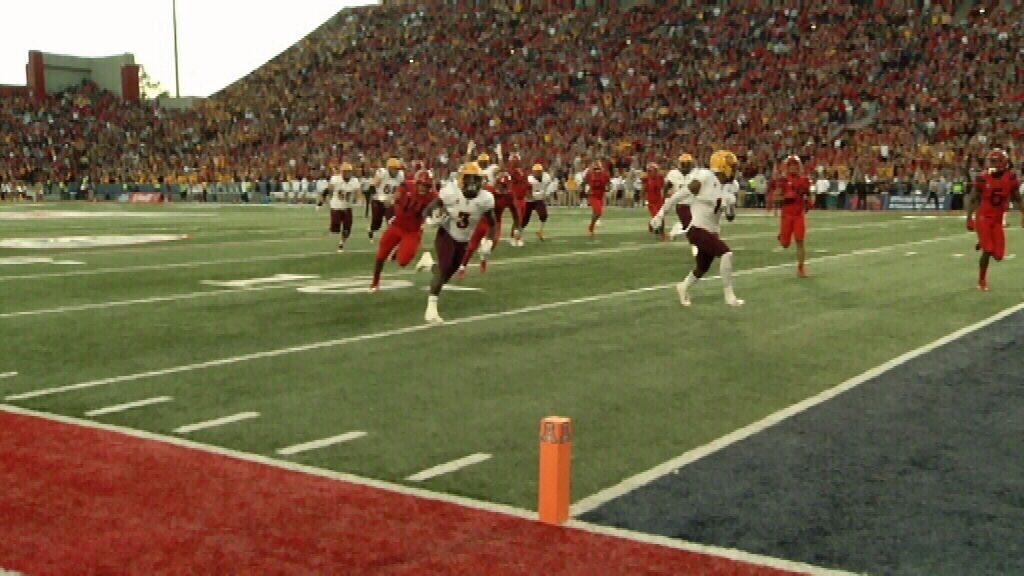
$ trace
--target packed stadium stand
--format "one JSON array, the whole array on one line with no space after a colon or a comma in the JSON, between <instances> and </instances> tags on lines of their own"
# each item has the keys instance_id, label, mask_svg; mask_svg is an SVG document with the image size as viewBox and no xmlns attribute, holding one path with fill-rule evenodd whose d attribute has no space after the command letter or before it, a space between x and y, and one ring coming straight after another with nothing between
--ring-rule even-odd
<instances>
[{"instance_id":1,"label":"packed stadium stand","mask_svg":"<svg viewBox=\"0 0 1024 576\"><path fill-rule=\"evenodd\" d=\"M370 169L389 156L423 160L443 173L457 165L468 141L489 149L500 143L563 174L594 158L608 159L620 167L642 167L647 161L668 162L684 150L701 159L720 146L736 150L746 165L745 174L768 173L788 153L800 154L809 167L839 180L923 181L941 169L952 174L978 164L984 151L998 143L1019 163L1024 122L1024 19L1012 16L1022 2L921 2L876 0L819 3L755 2L690 7L641 5L627 9L508 7L433 1L346 9L260 68L189 110L168 110L151 101L129 104L87 83L37 100L26 94L0 95L1 181L30 182L159 183L254 181L269 191L283 181L320 178L334 161L346 160Z\"/></svg>"}]
</instances>

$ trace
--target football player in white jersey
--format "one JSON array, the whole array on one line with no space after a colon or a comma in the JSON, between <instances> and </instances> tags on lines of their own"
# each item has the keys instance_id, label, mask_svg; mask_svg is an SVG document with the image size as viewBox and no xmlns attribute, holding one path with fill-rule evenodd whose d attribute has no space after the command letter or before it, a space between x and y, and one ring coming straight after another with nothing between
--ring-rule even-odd
<instances>
[{"instance_id":1,"label":"football player in white jersey","mask_svg":"<svg viewBox=\"0 0 1024 576\"><path fill-rule=\"evenodd\" d=\"M496 239L497 228L493 210L495 197L483 187L484 175L477 162L468 162L461 167L458 180L445 186L439 197L431 202L425 211L429 216L427 223L439 224L435 242L436 255L427 307L424 320L433 324L444 322L437 310L438 297L443 287L458 270L471 235L482 218L489 223L489 237L480 242L479 251L483 258L490 253Z\"/></svg>"},{"instance_id":2,"label":"football player in white jersey","mask_svg":"<svg viewBox=\"0 0 1024 576\"><path fill-rule=\"evenodd\" d=\"M683 306L690 306L689 288L707 272L716 256L720 258L720 271L723 282L725 302L730 306L742 306L744 301L736 298L733 287L733 256L731 250L719 237L720 219L723 213L730 222L735 218L736 195L734 183L739 161L732 152L720 150L711 155L710 169L696 170L688 187L691 196L684 198L691 206L692 220L686 234L689 242L698 249L695 266L683 282L676 284L680 302ZM653 228L660 226L667 211L672 209L685 195L677 192L668 200L651 222Z\"/></svg>"},{"instance_id":3,"label":"football player in white jersey","mask_svg":"<svg viewBox=\"0 0 1024 576\"><path fill-rule=\"evenodd\" d=\"M368 232L369 239L373 239L374 233L381 228L382 224L393 216L393 202L394 196L405 177L402 168L402 162L396 158L392 157L387 160L385 167L378 170L373 180L373 185L375 189L371 203L371 222Z\"/></svg>"},{"instance_id":4,"label":"football player in white jersey","mask_svg":"<svg viewBox=\"0 0 1024 576\"><path fill-rule=\"evenodd\" d=\"M341 164L339 172L331 176L326 190L322 193L317 206L318 210L324 201L328 200L330 211L330 232L336 234L341 233L337 249L338 254L343 252L345 243L351 232L353 217L351 205L362 188L362 181L354 175L354 168L350 163L346 162Z\"/></svg>"},{"instance_id":5,"label":"football player in white jersey","mask_svg":"<svg viewBox=\"0 0 1024 576\"><path fill-rule=\"evenodd\" d=\"M530 220L532 213L536 212L540 221L540 229L535 233L541 241L545 241L544 232L544 226L548 217L546 198L555 192L558 183L543 169L543 164L537 163L532 166L531 172L527 179L530 189L530 193L527 200L522 226L524 231Z\"/></svg>"},{"instance_id":6,"label":"football player in white jersey","mask_svg":"<svg viewBox=\"0 0 1024 576\"><path fill-rule=\"evenodd\" d=\"M678 157L678 167L669 171L665 179L665 196L669 197L678 193L689 195L688 186L694 175L694 160L691 154L684 153ZM691 219L690 206L685 201L685 195L676 205L676 213L679 221L674 224L669 234L670 239L683 235L690 224Z\"/></svg>"}]
</instances>

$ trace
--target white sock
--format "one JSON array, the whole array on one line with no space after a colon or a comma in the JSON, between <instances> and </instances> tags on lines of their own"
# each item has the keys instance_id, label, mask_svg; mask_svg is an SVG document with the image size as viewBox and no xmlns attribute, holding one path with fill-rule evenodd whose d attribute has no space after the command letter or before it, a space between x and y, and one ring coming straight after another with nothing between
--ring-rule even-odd
<instances>
[{"instance_id":1,"label":"white sock","mask_svg":"<svg viewBox=\"0 0 1024 576\"><path fill-rule=\"evenodd\" d=\"M438 296L434 295L429 295L428 298L427 311L428 315L430 313L437 314L437 310Z\"/></svg>"},{"instance_id":2,"label":"white sock","mask_svg":"<svg viewBox=\"0 0 1024 576\"><path fill-rule=\"evenodd\" d=\"M698 281L698 279L691 270L691 272L688 275L683 281L684 289L689 289L694 284Z\"/></svg>"},{"instance_id":3,"label":"white sock","mask_svg":"<svg viewBox=\"0 0 1024 576\"><path fill-rule=\"evenodd\" d=\"M733 288L733 253L729 252L721 256L720 263L720 272L723 282L724 288L727 294L732 294Z\"/></svg>"}]
</instances>

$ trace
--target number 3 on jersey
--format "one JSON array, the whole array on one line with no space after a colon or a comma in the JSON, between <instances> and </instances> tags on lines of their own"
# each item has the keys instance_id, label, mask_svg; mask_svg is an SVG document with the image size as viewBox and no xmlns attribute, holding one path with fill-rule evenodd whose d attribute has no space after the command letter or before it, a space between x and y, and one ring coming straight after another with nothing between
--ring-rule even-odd
<instances>
[{"instance_id":1,"label":"number 3 on jersey","mask_svg":"<svg viewBox=\"0 0 1024 576\"><path fill-rule=\"evenodd\" d=\"M464 212L459 212L457 217L456 224L456 228L464 229L468 227L469 223L470 213Z\"/></svg>"}]
</instances>

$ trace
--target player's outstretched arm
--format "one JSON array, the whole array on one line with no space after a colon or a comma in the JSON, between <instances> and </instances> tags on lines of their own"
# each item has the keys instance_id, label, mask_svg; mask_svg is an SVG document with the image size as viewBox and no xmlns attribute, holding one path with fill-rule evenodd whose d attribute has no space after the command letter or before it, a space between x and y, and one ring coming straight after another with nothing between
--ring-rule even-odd
<instances>
[{"instance_id":1,"label":"player's outstretched arm","mask_svg":"<svg viewBox=\"0 0 1024 576\"><path fill-rule=\"evenodd\" d=\"M971 188L970 192L965 200L966 223L968 230L974 230L974 213L980 199L980 189L976 182Z\"/></svg>"}]
</instances>

